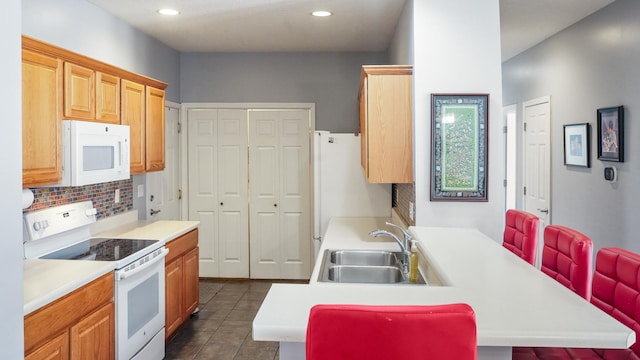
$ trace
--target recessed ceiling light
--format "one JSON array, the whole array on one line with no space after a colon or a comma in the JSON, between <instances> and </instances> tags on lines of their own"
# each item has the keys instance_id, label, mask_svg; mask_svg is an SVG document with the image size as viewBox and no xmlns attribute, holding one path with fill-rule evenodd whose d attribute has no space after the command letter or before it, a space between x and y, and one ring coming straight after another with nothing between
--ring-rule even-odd
<instances>
[{"instance_id":1,"label":"recessed ceiling light","mask_svg":"<svg viewBox=\"0 0 640 360\"><path fill-rule=\"evenodd\" d=\"M319 11L314 11L311 13L313 16L320 17L325 17L330 16L333 14L329 11L317 10Z\"/></svg>"},{"instance_id":2,"label":"recessed ceiling light","mask_svg":"<svg viewBox=\"0 0 640 360\"><path fill-rule=\"evenodd\" d=\"M179 11L178 11L174 9L164 8L166 9L162 9L158 10L158 14L159 13L163 15L174 16L179 14Z\"/></svg>"}]
</instances>

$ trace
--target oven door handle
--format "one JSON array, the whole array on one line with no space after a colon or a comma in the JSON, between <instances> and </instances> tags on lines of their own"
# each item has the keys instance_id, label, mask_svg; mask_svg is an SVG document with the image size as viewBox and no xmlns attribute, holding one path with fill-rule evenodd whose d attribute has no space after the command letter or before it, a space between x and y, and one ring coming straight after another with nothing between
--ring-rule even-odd
<instances>
[{"instance_id":1,"label":"oven door handle","mask_svg":"<svg viewBox=\"0 0 640 360\"><path fill-rule=\"evenodd\" d=\"M163 251L156 257L143 265L137 267L133 270L125 271L116 271L116 280L120 281L133 276L141 272L146 270L147 268L152 266L158 262L163 260L169 252L169 248L163 248Z\"/></svg>"}]
</instances>

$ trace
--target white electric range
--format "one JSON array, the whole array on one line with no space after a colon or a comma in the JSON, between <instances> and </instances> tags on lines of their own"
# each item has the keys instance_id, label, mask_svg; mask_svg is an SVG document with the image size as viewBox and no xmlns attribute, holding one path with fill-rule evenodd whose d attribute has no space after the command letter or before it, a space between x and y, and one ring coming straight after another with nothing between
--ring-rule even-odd
<instances>
[{"instance_id":1,"label":"white electric range","mask_svg":"<svg viewBox=\"0 0 640 360\"><path fill-rule=\"evenodd\" d=\"M96 222L96 211L91 200L44 209L24 215L24 258L58 259L88 261L115 261L115 282L114 286L115 308L115 352L117 360L155 360L164 358L165 288L164 258L168 252L161 241L155 240L118 239L110 238L91 238L90 225Z\"/></svg>"}]
</instances>

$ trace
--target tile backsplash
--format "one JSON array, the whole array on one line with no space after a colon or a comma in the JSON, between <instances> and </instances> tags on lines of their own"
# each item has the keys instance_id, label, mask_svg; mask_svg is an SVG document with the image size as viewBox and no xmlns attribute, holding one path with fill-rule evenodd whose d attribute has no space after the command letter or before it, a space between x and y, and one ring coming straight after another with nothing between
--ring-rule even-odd
<instances>
[{"instance_id":1,"label":"tile backsplash","mask_svg":"<svg viewBox=\"0 0 640 360\"><path fill-rule=\"evenodd\" d=\"M89 200L93 201L93 205L97 210L97 219L104 218L128 211L133 209L133 181L129 179L125 180L75 187L53 187L31 188L34 194L34 201L31 206L23 210L23 213L28 213L50 207L71 203ZM119 188L119 202L115 203L115 190Z\"/></svg>"},{"instance_id":2,"label":"tile backsplash","mask_svg":"<svg viewBox=\"0 0 640 360\"><path fill-rule=\"evenodd\" d=\"M405 223L410 226L415 226L415 215L413 221L410 217L409 210L410 201L415 204L415 186L412 182L411 184L392 184L392 206Z\"/></svg>"}]
</instances>

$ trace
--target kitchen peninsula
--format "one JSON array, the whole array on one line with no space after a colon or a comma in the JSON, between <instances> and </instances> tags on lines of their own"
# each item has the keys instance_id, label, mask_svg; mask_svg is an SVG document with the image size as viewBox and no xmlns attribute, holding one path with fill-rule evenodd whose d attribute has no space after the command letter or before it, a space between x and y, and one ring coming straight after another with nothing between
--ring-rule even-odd
<instances>
[{"instance_id":1,"label":"kitchen peninsula","mask_svg":"<svg viewBox=\"0 0 640 360\"><path fill-rule=\"evenodd\" d=\"M440 277L443 286L362 284L348 284L317 282L320 264L318 258L309 284L273 284L253 322L253 340L258 341L280 341L280 359L304 359L307 321L310 308L314 305L323 303L389 305L425 305L455 303L467 303L474 309L477 321L478 359L511 359L511 347L518 346L626 348L635 342L634 332L538 270L507 251L499 244L475 229L459 228L411 227L410 231L417 240L422 258L420 272L433 271ZM385 228L385 218L332 218L319 253L321 257L325 249L357 249L398 250L398 245L390 239L370 238L369 231Z\"/></svg>"}]
</instances>

